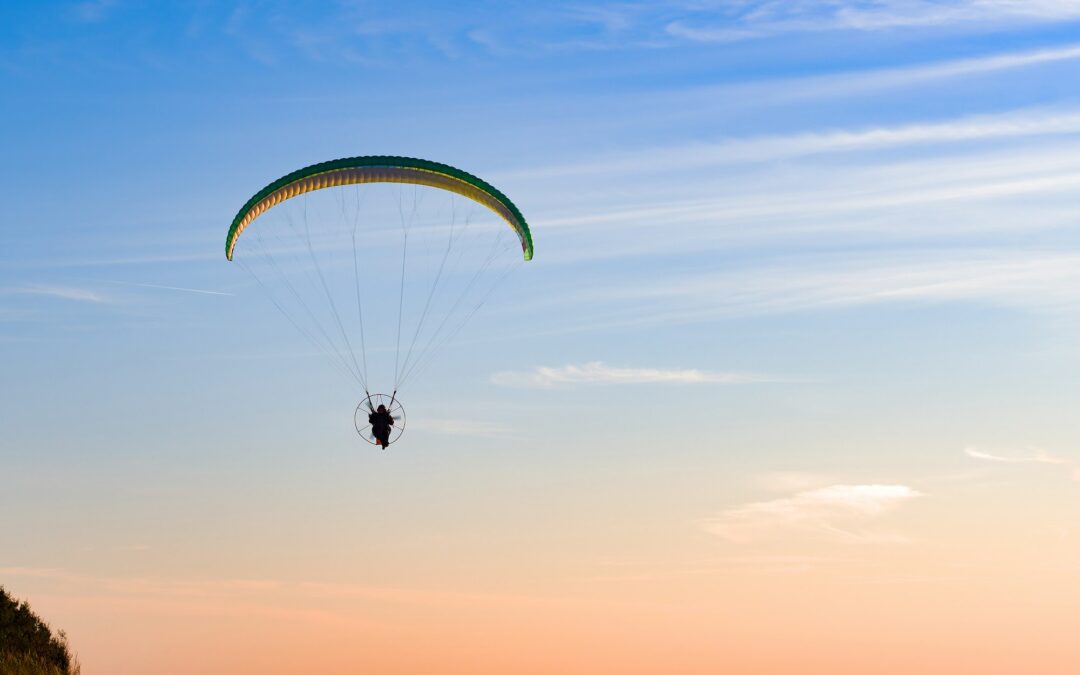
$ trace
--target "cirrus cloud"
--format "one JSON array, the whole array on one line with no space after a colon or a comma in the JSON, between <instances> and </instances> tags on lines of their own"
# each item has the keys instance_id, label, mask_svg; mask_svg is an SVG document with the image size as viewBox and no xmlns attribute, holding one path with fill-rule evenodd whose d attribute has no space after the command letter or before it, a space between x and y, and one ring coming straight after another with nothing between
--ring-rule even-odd
<instances>
[{"instance_id":1,"label":"cirrus cloud","mask_svg":"<svg viewBox=\"0 0 1080 675\"><path fill-rule=\"evenodd\" d=\"M974 446L964 447L964 453L972 458L984 461L1007 464L1046 464L1059 466L1066 470L1074 480L1080 480L1080 466L1073 460L1054 456L1042 448L1029 447L1020 452L1012 451L988 451Z\"/></svg>"},{"instance_id":2,"label":"cirrus cloud","mask_svg":"<svg viewBox=\"0 0 1080 675\"><path fill-rule=\"evenodd\" d=\"M41 284L30 284L26 286L0 289L0 292L11 294L31 295L48 297L79 302L100 303L109 302L109 298L93 290L79 287L61 286Z\"/></svg>"},{"instance_id":3,"label":"cirrus cloud","mask_svg":"<svg viewBox=\"0 0 1080 675\"><path fill-rule=\"evenodd\" d=\"M1048 452L1040 448L1029 448L1022 454L998 454L985 451L973 446L969 446L963 450L970 457L983 460L1006 463L1034 463L1067 465L1073 462L1051 456Z\"/></svg>"},{"instance_id":4,"label":"cirrus cloud","mask_svg":"<svg viewBox=\"0 0 1080 675\"><path fill-rule=\"evenodd\" d=\"M725 43L784 34L844 31L874 32L899 29L932 28L992 27L1022 23L1066 23L1080 18L1080 6L1071 0L851 0L845 2L771 2L767 0L752 0L721 11L703 11L669 22L664 31L673 38L699 42L718 42Z\"/></svg>"},{"instance_id":5,"label":"cirrus cloud","mask_svg":"<svg viewBox=\"0 0 1080 675\"><path fill-rule=\"evenodd\" d=\"M739 384L759 382L775 382L780 380L764 376L744 373L705 371L694 369L670 369L619 367L610 366L600 361L592 361L581 365L571 364L559 367L538 366L530 371L502 371L491 376L491 382L498 385L507 386L545 388L579 385L656 384Z\"/></svg>"},{"instance_id":6,"label":"cirrus cloud","mask_svg":"<svg viewBox=\"0 0 1080 675\"><path fill-rule=\"evenodd\" d=\"M800 492L792 496L768 501L748 503L725 511L703 522L704 530L735 543L748 543L800 536L850 543L905 543L909 540L901 535L856 529L859 525L875 519L916 498L923 496L920 492L908 486L899 484L836 484L816 489Z\"/></svg>"}]
</instances>

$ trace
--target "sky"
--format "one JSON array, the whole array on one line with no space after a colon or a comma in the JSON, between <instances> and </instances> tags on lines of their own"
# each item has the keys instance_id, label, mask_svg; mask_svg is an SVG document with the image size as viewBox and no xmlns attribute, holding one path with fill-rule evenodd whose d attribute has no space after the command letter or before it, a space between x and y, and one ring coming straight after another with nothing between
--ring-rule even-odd
<instances>
[{"instance_id":1,"label":"sky","mask_svg":"<svg viewBox=\"0 0 1080 675\"><path fill-rule=\"evenodd\" d=\"M67 633L86 673L745 673L1072 672L1080 654L1073 627L1080 604L1080 416L1080 4L1069 0L697 0L605 2L95 2L2 3L0 11L0 477L0 584ZM363 391L295 329L242 268L223 257L224 236L237 209L261 186L302 166L351 155L402 155L444 162L486 179L520 207L534 235L536 258L517 265L443 351L400 393L409 418L402 439L383 452L358 438L352 416ZM372 328L393 334L396 248L358 250L372 270ZM391 354L379 341L368 354L377 382Z\"/></svg>"}]
</instances>

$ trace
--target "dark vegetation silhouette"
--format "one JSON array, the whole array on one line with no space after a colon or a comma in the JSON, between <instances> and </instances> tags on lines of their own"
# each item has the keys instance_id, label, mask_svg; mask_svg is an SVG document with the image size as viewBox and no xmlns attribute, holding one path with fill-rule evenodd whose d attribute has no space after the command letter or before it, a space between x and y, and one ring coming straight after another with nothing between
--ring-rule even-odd
<instances>
[{"instance_id":1,"label":"dark vegetation silhouette","mask_svg":"<svg viewBox=\"0 0 1080 675\"><path fill-rule=\"evenodd\" d=\"M60 630L54 635L48 625L32 612L27 602L16 600L0 585L0 672L4 675L78 675L80 668L70 651L65 634Z\"/></svg>"}]
</instances>

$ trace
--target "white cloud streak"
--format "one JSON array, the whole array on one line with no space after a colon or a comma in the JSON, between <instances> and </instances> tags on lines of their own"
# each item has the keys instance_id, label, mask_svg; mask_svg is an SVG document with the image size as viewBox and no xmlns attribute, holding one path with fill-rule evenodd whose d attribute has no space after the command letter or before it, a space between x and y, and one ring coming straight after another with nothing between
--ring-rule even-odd
<instances>
[{"instance_id":1,"label":"white cloud streak","mask_svg":"<svg viewBox=\"0 0 1080 675\"><path fill-rule=\"evenodd\" d=\"M962 0L943 3L924 0L880 0L876 2L841 6L836 13L838 27L860 30L879 30L898 27L917 27L944 26L965 23L977 23L981 24L1023 21L1044 22L1070 21L1080 19L1080 6L1070 0Z\"/></svg>"},{"instance_id":2,"label":"white cloud streak","mask_svg":"<svg viewBox=\"0 0 1080 675\"><path fill-rule=\"evenodd\" d=\"M1002 464L1041 464L1057 466L1066 471L1072 479L1080 481L1080 465L1075 461L1054 456L1045 450L1037 447L1029 447L1020 452L991 452L970 445L963 450L966 455L972 458L984 461Z\"/></svg>"},{"instance_id":3,"label":"white cloud streak","mask_svg":"<svg viewBox=\"0 0 1080 675\"><path fill-rule=\"evenodd\" d=\"M4 288L0 289L0 293L20 295L40 296L85 303L102 304L114 302L114 299L96 290L83 287L46 284L28 284L28 285ZM225 296L230 296L234 294L225 292L191 288L143 283L105 280L95 280L93 283L118 285L139 288L174 291L204 295Z\"/></svg>"},{"instance_id":4,"label":"white cloud streak","mask_svg":"<svg viewBox=\"0 0 1080 675\"><path fill-rule=\"evenodd\" d=\"M1065 22L1080 19L1080 6L1070 0L954 0L943 2L939 0L852 0L848 2L770 2L759 0L737 6L738 13L727 17L710 18L707 12L700 12L698 18L674 20L666 25L666 33L675 38L700 42L729 42L784 34L835 31L856 31L873 32L909 28L950 28L1012 26L1019 22L1040 23Z\"/></svg>"},{"instance_id":5,"label":"white cloud streak","mask_svg":"<svg viewBox=\"0 0 1080 675\"><path fill-rule=\"evenodd\" d=\"M656 173L675 169L684 170L709 166L761 163L814 155L878 150L923 145L955 144L973 141L990 141L1042 136L1080 135L1080 111L1024 110L998 114L973 116L940 122L849 130L833 130L645 149L599 161L562 165L505 173L504 177L519 179L638 172ZM1076 47L1076 55L1080 58L1080 47Z\"/></svg>"},{"instance_id":6,"label":"white cloud streak","mask_svg":"<svg viewBox=\"0 0 1080 675\"><path fill-rule=\"evenodd\" d=\"M550 174L557 188L590 173L600 187L582 204L567 206L567 212L535 215L536 228L547 233L546 261L555 265L639 255L644 263L656 256L713 253L716 262L700 273L650 275L637 268L632 276L610 274L551 296L590 309L585 324L603 327L702 321L733 316L891 303L973 302L1015 309L1060 312L1080 307L1080 255L1071 252L1072 230L1080 215L1080 110L1024 110L1006 114L963 118L934 123L744 139L702 146L646 150L635 159L630 154L598 162L564 166ZM811 162L785 162L783 172L773 171L768 159L794 159L808 155L833 155ZM696 165L729 166L727 171L683 170Z\"/></svg>"},{"instance_id":7,"label":"white cloud streak","mask_svg":"<svg viewBox=\"0 0 1080 675\"><path fill-rule=\"evenodd\" d=\"M703 523L704 530L729 541L742 544L774 540L784 540L801 536L845 543L903 543L908 540L900 535L855 529L858 525L875 519L918 497L924 496L910 486L895 484L870 484L850 485L839 484L801 492L789 497L761 502L750 503L727 510Z\"/></svg>"},{"instance_id":8,"label":"white cloud streak","mask_svg":"<svg viewBox=\"0 0 1080 675\"><path fill-rule=\"evenodd\" d=\"M1001 463L1032 463L1062 465L1067 465L1073 462L1051 456L1048 452L1040 448L1027 448L1023 454L995 454L970 446L964 449L964 453L972 458Z\"/></svg>"},{"instance_id":9,"label":"white cloud streak","mask_svg":"<svg viewBox=\"0 0 1080 675\"><path fill-rule=\"evenodd\" d=\"M523 372L507 371L496 373L491 376L491 383L503 386L541 388L568 387L578 385L676 384L740 384L760 382L776 382L781 380L753 374L703 371L695 369L669 369L614 367L599 361L594 361L579 365L572 364L559 367L549 367L539 366L530 371Z\"/></svg>"},{"instance_id":10,"label":"white cloud streak","mask_svg":"<svg viewBox=\"0 0 1080 675\"><path fill-rule=\"evenodd\" d=\"M638 285L621 284L584 291L563 300L594 308L592 328L637 325L691 323L744 316L841 309L892 303L918 305L963 302L1046 313L1071 312L1080 306L1080 253L1032 252L996 252L930 257L931 254L869 259L861 253L789 259L779 264L743 265L730 271ZM538 372L533 375L538 382L558 379L558 372L547 378Z\"/></svg>"},{"instance_id":11,"label":"white cloud streak","mask_svg":"<svg viewBox=\"0 0 1080 675\"><path fill-rule=\"evenodd\" d=\"M20 287L5 288L3 292L12 294L33 295L49 297L80 302L97 303L106 303L110 300L96 291L83 288L75 287L34 284Z\"/></svg>"},{"instance_id":12,"label":"white cloud streak","mask_svg":"<svg viewBox=\"0 0 1080 675\"><path fill-rule=\"evenodd\" d=\"M174 291L219 296L233 296L234 294L226 292L208 290L146 283L106 280L100 280L100 283L106 283L133 287Z\"/></svg>"}]
</instances>

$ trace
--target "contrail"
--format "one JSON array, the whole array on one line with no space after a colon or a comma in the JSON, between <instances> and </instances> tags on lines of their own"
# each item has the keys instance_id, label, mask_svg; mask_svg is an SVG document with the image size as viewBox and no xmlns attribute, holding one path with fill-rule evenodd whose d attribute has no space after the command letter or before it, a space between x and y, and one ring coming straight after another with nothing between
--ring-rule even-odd
<instances>
[{"instance_id":1,"label":"contrail","mask_svg":"<svg viewBox=\"0 0 1080 675\"><path fill-rule=\"evenodd\" d=\"M94 281L102 283L106 283L129 286L168 290L222 296L235 296L232 293L199 289L143 283L111 280L91 280L87 279L87 281Z\"/></svg>"}]
</instances>

